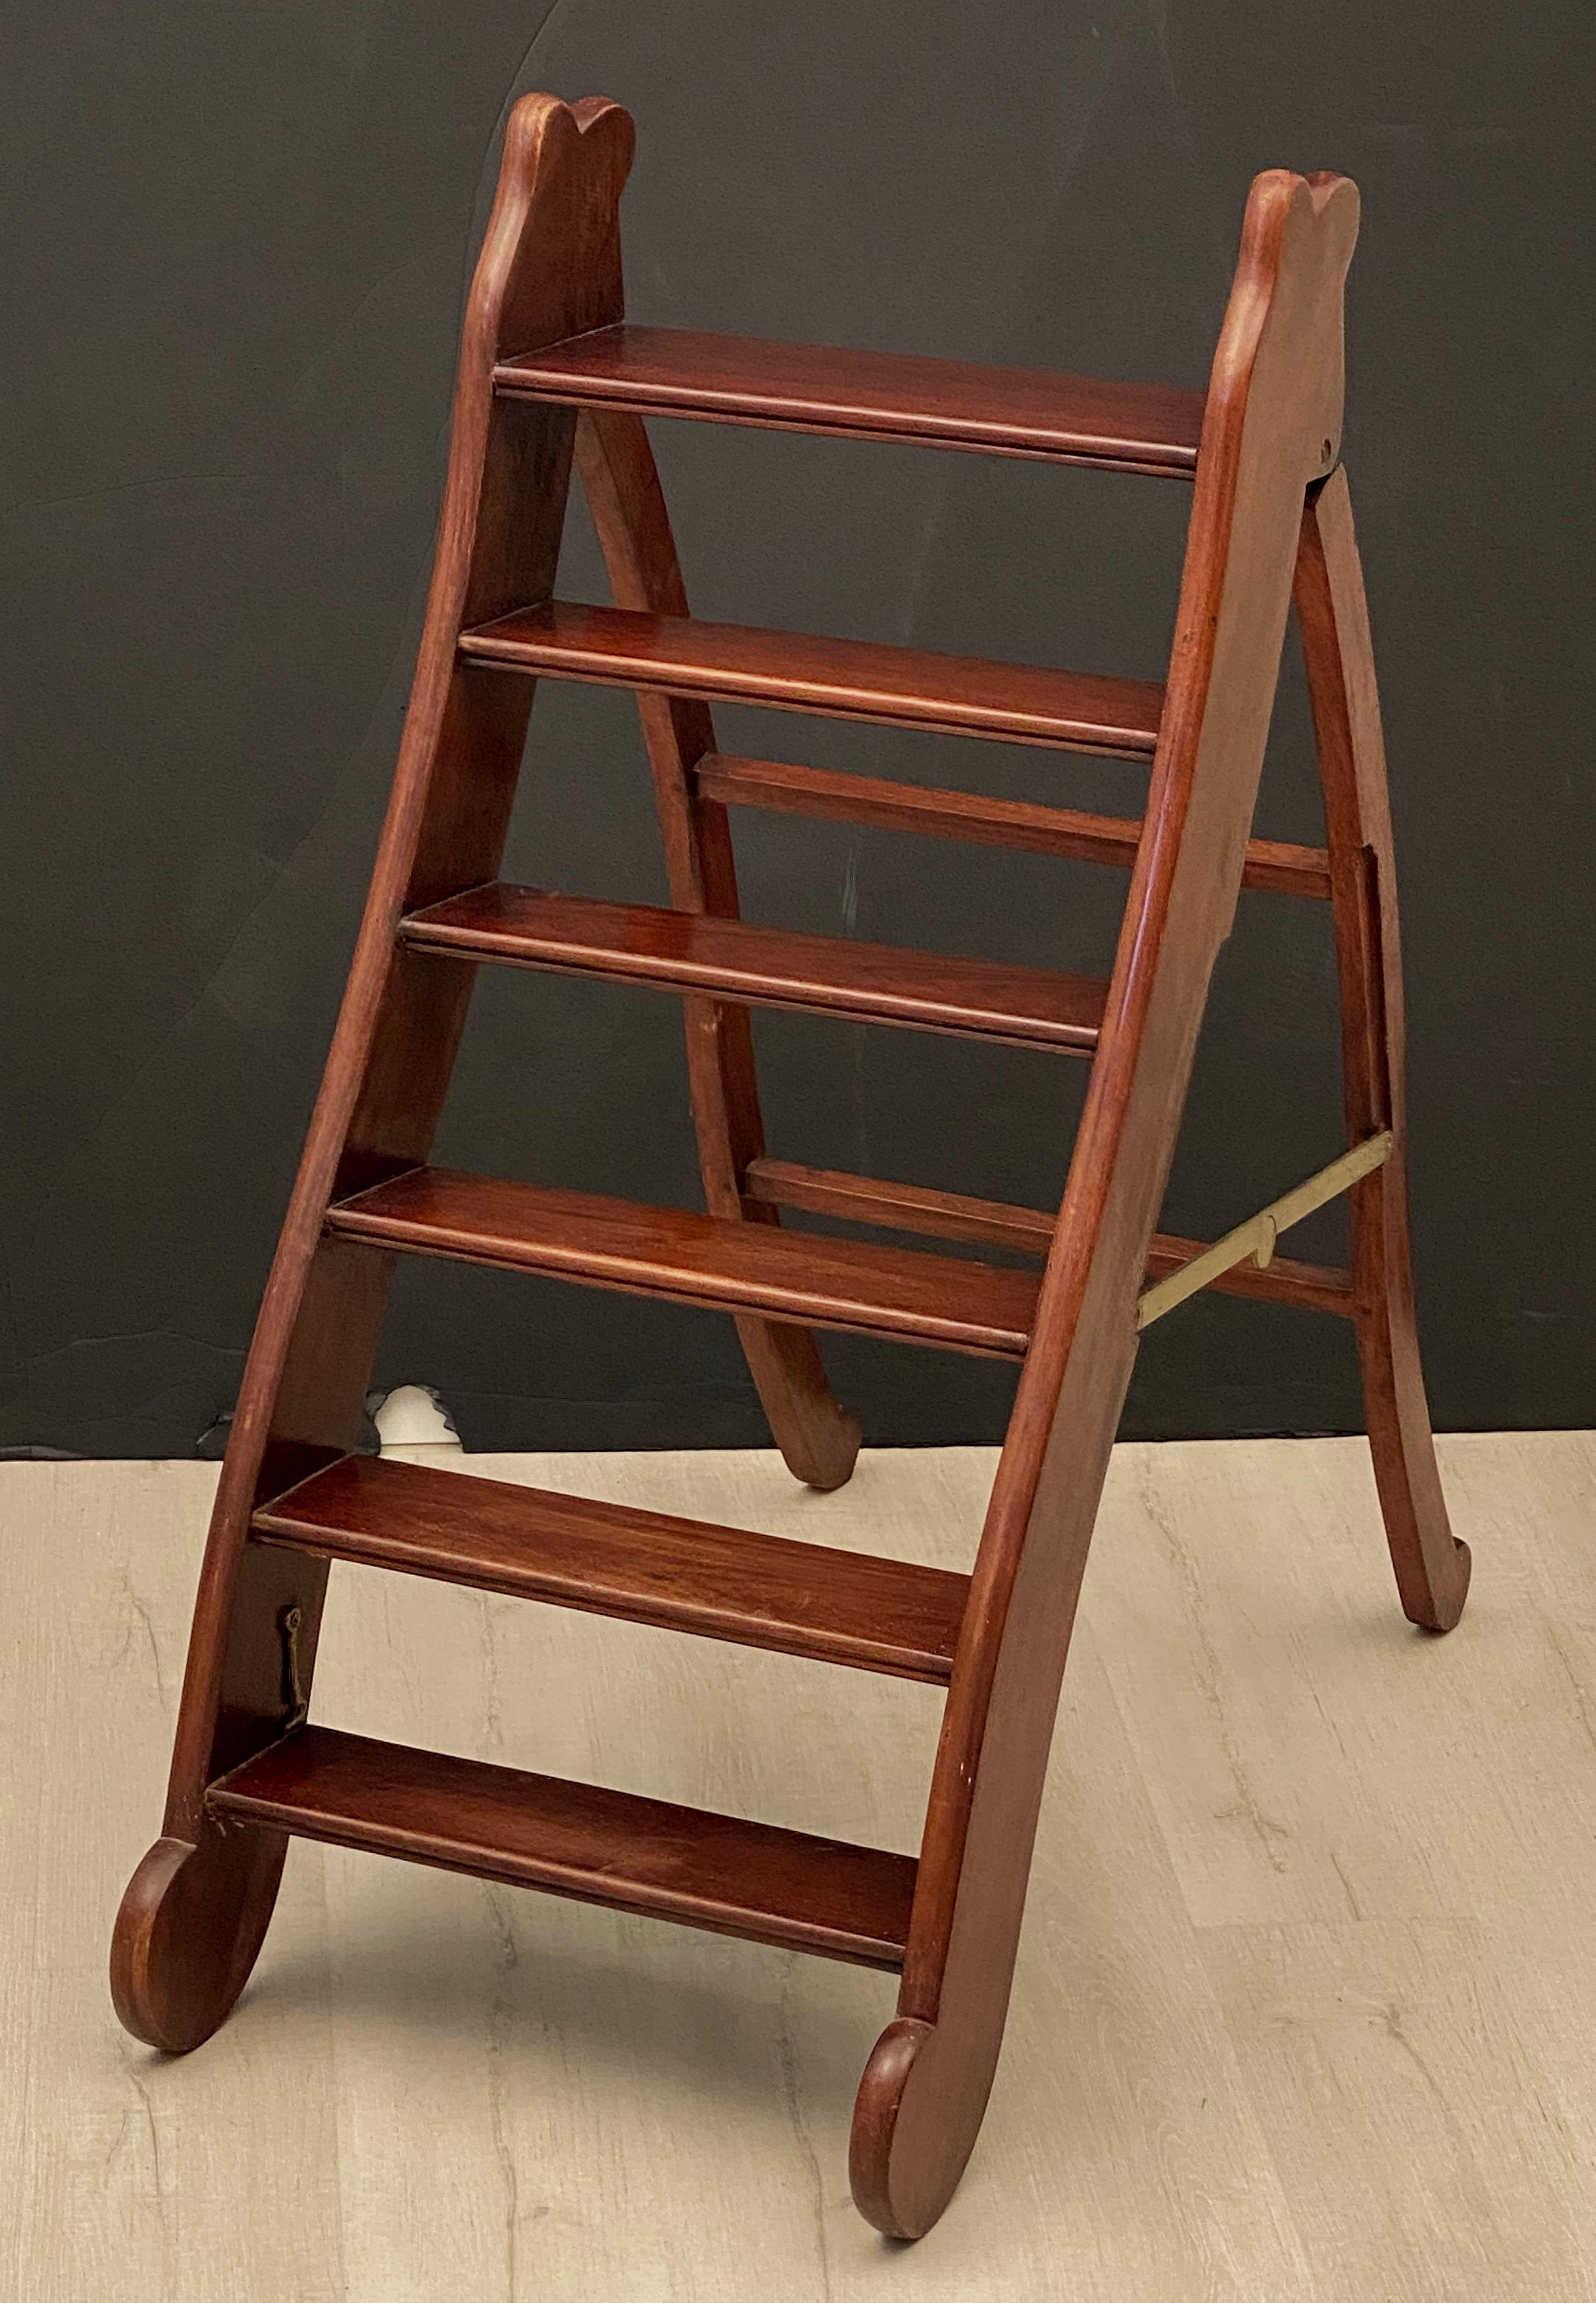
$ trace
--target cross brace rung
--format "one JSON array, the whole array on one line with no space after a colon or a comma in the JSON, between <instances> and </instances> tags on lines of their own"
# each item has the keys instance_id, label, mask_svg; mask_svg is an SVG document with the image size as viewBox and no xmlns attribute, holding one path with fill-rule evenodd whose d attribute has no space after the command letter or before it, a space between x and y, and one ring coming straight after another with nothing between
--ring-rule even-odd
<instances>
[{"instance_id":1,"label":"cross brace rung","mask_svg":"<svg viewBox=\"0 0 1596 2303\"><path fill-rule=\"evenodd\" d=\"M1105 816L1068 808L832 771L800 763L710 753L698 759L693 772L699 796L729 804L1113 865L1133 867L1143 828L1141 819ZM1247 844L1242 874L1243 886L1328 901L1331 895L1328 854L1322 848L1254 838Z\"/></svg>"},{"instance_id":2,"label":"cross brace rung","mask_svg":"<svg viewBox=\"0 0 1596 2303\"><path fill-rule=\"evenodd\" d=\"M750 1163L744 1177L744 1200L757 1205L783 1207L863 1225L990 1246L1045 1259L1050 1251L1057 1212L997 1202L907 1184L885 1181L762 1157ZM1218 1276L1212 1284L1227 1293L1348 1318L1356 1316L1357 1302L1348 1271L1276 1257L1266 1270L1238 1267ZM1151 1278L1180 1269L1209 1252L1207 1244L1156 1233L1150 1244L1146 1272Z\"/></svg>"}]
</instances>

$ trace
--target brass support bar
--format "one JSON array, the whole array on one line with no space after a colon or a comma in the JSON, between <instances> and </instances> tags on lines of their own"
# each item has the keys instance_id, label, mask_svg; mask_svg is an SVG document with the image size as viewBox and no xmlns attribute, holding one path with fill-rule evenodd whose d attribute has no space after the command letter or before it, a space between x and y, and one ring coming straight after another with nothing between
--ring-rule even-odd
<instances>
[{"instance_id":1,"label":"brass support bar","mask_svg":"<svg viewBox=\"0 0 1596 2303\"><path fill-rule=\"evenodd\" d=\"M1267 1268L1273 1256L1278 1236L1384 1163L1391 1152L1393 1137L1386 1129L1365 1140L1218 1240L1201 1255L1145 1291L1137 1303L1137 1327L1141 1329L1250 1256L1260 1270Z\"/></svg>"}]
</instances>

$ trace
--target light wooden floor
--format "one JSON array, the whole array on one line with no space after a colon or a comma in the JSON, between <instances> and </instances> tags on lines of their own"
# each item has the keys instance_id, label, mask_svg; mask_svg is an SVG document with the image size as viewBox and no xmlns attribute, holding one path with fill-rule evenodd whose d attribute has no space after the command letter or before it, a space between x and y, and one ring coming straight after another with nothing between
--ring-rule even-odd
<instances>
[{"instance_id":1,"label":"light wooden floor","mask_svg":"<svg viewBox=\"0 0 1596 2303\"><path fill-rule=\"evenodd\" d=\"M1004 2063L979 2151L945 2223L916 2249L886 2247L853 2214L844 2165L853 2088L892 1996L888 1978L444 1875L298 1844L254 1982L228 2026L189 2059L164 2061L119 2033L104 1987L105 1940L122 1880L154 1834L212 1469L197 1464L8 1465L0 1470L3 1792L0 1806L0 2291L9 2303L854 2303L866 2297L1125 2303L1507 2303L1596 2296L1596 1436L1546 1434L1445 1441L1442 1462L1457 1526L1476 1555L1470 1612L1449 1640L1414 1634L1398 1613L1361 1442L1130 1445L1118 1451L1071 1665ZM316 1689L318 1717L348 1726L911 1849L940 1707L928 1689L339 1567ZM803 1494L766 1455L472 1459L469 1467L836 1543L967 1564L991 1466L986 1450L878 1453L836 1497Z\"/></svg>"}]
</instances>

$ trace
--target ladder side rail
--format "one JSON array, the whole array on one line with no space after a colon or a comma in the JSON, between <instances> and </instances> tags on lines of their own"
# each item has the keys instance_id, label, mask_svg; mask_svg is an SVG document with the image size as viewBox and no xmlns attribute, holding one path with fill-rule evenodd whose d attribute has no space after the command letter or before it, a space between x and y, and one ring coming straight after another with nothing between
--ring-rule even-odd
<instances>
[{"instance_id":1,"label":"ladder side rail","mask_svg":"<svg viewBox=\"0 0 1596 2303\"><path fill-rule=\"evenodd\" d=\"M1274 693L1305 489L1334 462L1342 394L1341 291L1357 229L1357 195L1349 181L1270 172L1255 181L1208 398L1163 728L1101 1042L1050 1256L1038 1316L983 1532L936 1763L898 2011L868 2062L855 2110L851 2164L856 2204L881 2230L908 2238L928 2229L951 2196L979 2129L1001 2040L1051 1735L1086 1552L1137 1347L1136 1300L1167 1175L1213 964L1233 917Z\"/></svg>"},{"instance_id":2,"label":"ladder side rail","mask_svg":"<svg viewBox=\"0 0 1596 2303\"><path fill-rule=\"evenodd\" d=\"M687 617L687 595L651 448L643 418L622 411L583 409L575 427L578 468L602 549L615 606L665 616ZM727 808L697 790L694 771L717 748L710 707L706 701L639 691L636 699L651 769L672 903L676 909L739 918L735 857ZM707 1211L719 1219L779 1221L778 1211L748 1202L743 1192L748 1168L766 1152L748 1008L701 996L683 1000L691 1097ZM819 1489L836 1489L850 1478L861 1441L857 1420L835 1399L811 1330L744 1316L735 1321L749 1369L777 1445L794 1476Z\"/></svg>"},{"instance_id":3,"label":"ladder side rail","mask_svg":"<svg viewBox=\"0 0 1596 2303\"><path fill-rule=\"evenodd\" d=\"M1338 468L1305 504L1294 588L1323 790L1341 1007L1344 1096L1349 1143L1385 1127L1394 1137L1390 1160L1356 1186L1350 1201L1356 1329L1373 1468L1401 1602L1409 1621L1433 1631L1449 1630L1462 1615L1471 1572L1468 1548L1451 1534L1437 1464L1416 1334L1406 1169L1407 1113L1404 1016L1398 897L1386 763L1366 603L1346 473Z\"/></svg>"},{"instance_id":4,"label":"ladder side rail","mask_svg":"<svg viewBox=\"0 0 1596 2303\"><path fill-rule=\"evenodd\" d=\"M255 1505L354 1445L388 1293L391 1253L323 1236L329 1199L424 1159L445 1094L475 971L395 947L400 913L496 874L535 685L464 665L455 645L462 623L550 596L562 528L575 419L568 409L493 401L491 367L506 352L604 325L620 314L618 202L634 147L630 115L601 98L568 108L551 97L527 96L509 116L494 207L466 304L434 572L398 765L348 985L240 1388L197 1598L164 1830L125 1893L112 1949L112 1988L123 2024L154 2046L182 2049L209 2036L243 1986L272 1911L285 1842L273 1832L223 1835L203 1812L207 1784L286 1731L308 1698L327 1564L248 1543Z\"/></svg>"}]
</instances>

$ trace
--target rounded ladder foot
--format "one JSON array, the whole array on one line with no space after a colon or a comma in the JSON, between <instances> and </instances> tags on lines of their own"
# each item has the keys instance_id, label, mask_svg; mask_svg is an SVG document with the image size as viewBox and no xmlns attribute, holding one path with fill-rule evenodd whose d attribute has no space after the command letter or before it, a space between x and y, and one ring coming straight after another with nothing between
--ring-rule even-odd
<instances>
[{"instance_id":1,"label":"rounded ladder foot","mask_svg":"<svg viewBox=\"0 0 1596 2303\"><path fill-rule=\"evenodd\" d=\"M863 2217L888 2237L907 2240L920 2238L936 2224L953 2195L979 2132L1002 2037L958 2040L950 2026L900 2016L884 2030L867 2063L856 2101L850 2149L850 2173L853 2199Z\"/></svg>"},{"instance_id":2,"label":"rounded ladder foot","mask_svg":"<svg viewBox=\"0 0 1596 2303\"><path fill-rule=\"evenodd\" d=\"M861 1442L861 1425L852 1412L832 1400L828 1416L811 1413L800 1438L790 1434L781 1451L794 1476L819 1492L830 1492L846 1484L853 1473Z\"/></svg>"},{"instance_id":3,"label":"rounded ladder foot","mask_svg":"<svg viewBox=\"0 0 1596 2303\"><path fill-rule=\"evenodd\" d=\"M862 1437L858 1421L834 1396L811 1332L797 1326L740 1317L736 1324L752 1378L783 1459L794 1478L820 1491L832 1491L846 1483L853 1470Z\"/></svg>"},{"instance_id":4,"label":"rounded ladder foot","mask_svg":"<svg viewBox=\"0 0 1596 2303\"><path fill-rule=\"evenodd\" d=\"M1426 1586L1425 1597L1419 1612L1410 1612L1410 1618L1420 1628L1439 1635L1452 1630L1462 1616L1469 1589L1472 1571L1472 1556L1467 1543L1454 1537L1453 1541L1454 1573Z\"/></svg>"},{"instance_id":5,"label":"rounded ladder foot","mask_svg":"<svg viewBox=\"0 0 1596 2303\"><path fill-rule=\"evenodd\" d=\"M253 1829L208 1832L198 1844L172 1836L157 1839L133 1874L118 1911L111 1955L111 1988L116 2012L124 2028L145 2043L171 2053L184 2053L202 2044L229 2015L253 1967L273 1911L288 1843L285 1834Z\"/></svg>"}]
</instances>

